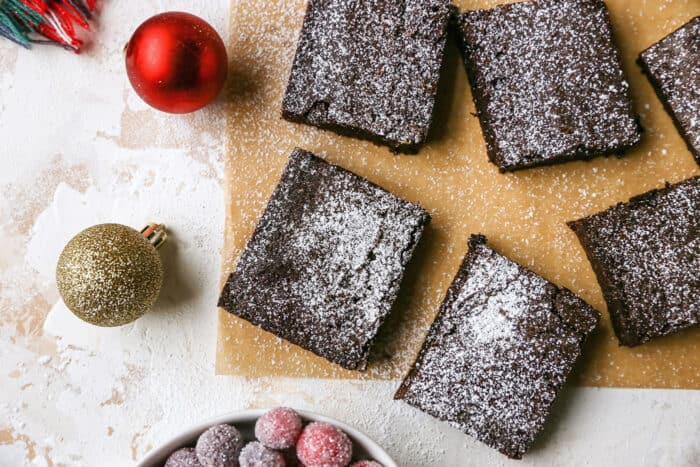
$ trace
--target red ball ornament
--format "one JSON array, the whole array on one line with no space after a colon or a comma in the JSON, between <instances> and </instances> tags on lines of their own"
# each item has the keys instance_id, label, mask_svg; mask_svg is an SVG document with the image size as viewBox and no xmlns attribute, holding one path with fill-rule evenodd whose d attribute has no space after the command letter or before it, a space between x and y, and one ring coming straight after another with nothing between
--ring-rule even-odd
<instances>
[{"instance_id":1,"label":"red ball ornament","mask_svg":"<svg viewBox=\"0 0 700 467\"><path fill-rule=\"evenodd\" d=\"M220 92L226 79L228 63L227 54L223 41L214 28L202 19L190 14L181 12L167 12L155 16L147 20L136 29L126 48L126 66L129 79L134 89L141 98L150 105L162 111L172 113L188 113L199 109L210 103Z\"/></svg>"}]
</instances>

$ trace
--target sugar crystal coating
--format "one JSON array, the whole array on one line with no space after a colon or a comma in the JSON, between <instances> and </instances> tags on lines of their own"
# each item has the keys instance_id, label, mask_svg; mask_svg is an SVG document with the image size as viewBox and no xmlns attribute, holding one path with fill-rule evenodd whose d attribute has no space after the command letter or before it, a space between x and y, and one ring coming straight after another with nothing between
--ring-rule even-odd
<instances>
[{"instance_id":1,"label":"sugar crystal coating","mask_svg":"<svg viewBox=\"0 0 700 467\"><path fill-rule=\"evenodd\" d=\"M214 426L205 431L198 439L195 450L199 461L203 467L237 467L240 453L243 446L243 440L240 432L234 427L230 425L224 424Z\"/></svg>"},{"instance_id":2,"label":"sugar crystal coating","mask_svg":"<svg viewBox=\"0 0 700 467\"><path fill-rule=\"evenodd\" d=\"M348 436L340 429L327 423L321 422L312 422L304 428L297 444L297 454L299 458L306 467L345 467L350 463L352 456L352 443Z\"/></svg>"},{"instance_id":3,"label":"sugar crystal coating","mask_svg":"<svg viewBox=\"0 0 700 467\"><path fill-rule=\"evenodd\" d=\"M259 442L249 442L242 450L240 454L239 461L240 467L285 467L285 460L282 453L268 448Z\"/></svg>"},{"instance_id":4,"label":"sugar crystal coating","mask_svg":"<svg viewBox=\"0 0 700 467\"><path fill-rule=\"evenodd\" d=\"M183 448L174 452L170 455L165 463L164 467L202 467L202 465L199 461L194 448Z\"/></svg>"},{"instance_id":5,"label":"sugar crystal coating","mask_svg":"<svg viewBox=\"0 0 700 467\"><path fill-rule=\"evenodd\" d=\"M279 407L271 410L258 419L255 425L255 434L257 439L264 445L272 449L286 449L295 445L302 429L302 422L301 418L297 412L290 408L284 407Z\"/></svg>"}]
</instances>

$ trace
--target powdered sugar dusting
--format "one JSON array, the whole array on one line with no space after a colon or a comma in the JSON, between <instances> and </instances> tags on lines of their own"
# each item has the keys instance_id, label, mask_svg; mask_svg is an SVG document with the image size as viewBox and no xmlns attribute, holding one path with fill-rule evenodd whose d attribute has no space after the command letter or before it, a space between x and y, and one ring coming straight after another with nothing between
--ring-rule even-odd
<instances>
[{"instance_id":1,"label":"powdered sugar dusting","mask_svg":"<svg viewBox=\"0 0 700 467\"><path fill-rule=\"evenodd\" d=\"M599 158L585 164L573 163L503 175L489 162L465 74L452 40L447 43L444 76L437 102L434 139L422 147L418 157L394 156L387 148L306 125L292 124L280 118L280 110L307 5L304 0L252 0L234 3L231 45L232 90L228 112L229 153L226 159L226 245L222 256L224 280L235 267L295 145L312 151L427 209L434 217L409 267L404 287L384 329L380 332L377 359L372 359L366 373L349 372L265 332L261 332L228 313L221 313L216 368L220 373L253 377L272 375L330 378L400 378L410 368L465 252L469 232L485 232L501 252L579 294L600 311L606 309L593 272L567 222L597 211L668 181L676 181L697 174L698 167L692 157L685 157L685 148L645 78L637 73L629 74L646 132L643 143L623 158ZM681 387L698 384L695 369L697 334L675 337L673 345L647 345L626 353L620 349L606 317L595 345L589 349L590 361L576 377L582 384ZM606 1L627 70L633 72L639 50L683 23L688 16L700 13L691 1L648 0L644 9L621 0ZM453 3L463 9L494 7L499 0L460 0Z\"/></svg>"},{"instance_id":2,"label":"powdered sugar dusting","mask_svg":"<svg viewBox=\"0 0 700 467\"><path fill-rule=\"evenodd\" d=\"M599 315L584 302L487 247L483 238L474 237L468 254L448 293L416 364L398 393L398 397L434 416L451 424L511 457L519 458L528 449L547 418L549 408L580 354L582 343L595 326Z\"/></svg>"},{"instance_id":3,"label":"powdered sugar dusting","mask_svg":"<svg viewBox=\"0 0 700 467\"><path fill-rule=\"evenodd\" d=\"M632 110L629 84L624 75L613 40L607 9L602 0L535 0L491 9L465 12L460 19L466 62L471 74L475 97L491 160L505 170L513 170L526 167L621 152L639 142L641 131Z\"/></svg>"},{"instance_id":4,"label":"powdered sugar dusting","mask_svg":"<svg viewBox=\"0 0 700 467\"><path fill-rule=\"evenodd\" d=\"M360 133L395 147L418 145L426 139L431 121L446 39L448 21L451 15L450 2L446 0L363 0L359 1L333 0L310 0L283 107L285 117L323 127L335 127Z\"/></svg>"},{"instance_id":5,"label":"powdered sugar dusting","mask_svg":"<svg viewBox=\"0 0 700 467\"><path fill-rule=\"evenodd\" d=\"M637 345L656 337L666 335L700 323L700 280L697 275L700 268L700 176L661 190L653 191L632 199L629 203L618 205L598 214L570 223L579 236L598 276L620 340L623 344Z\"/></svg>"},{"instance_id":6,"label":"powdered sugar dusting","mask_svg":"<svg viewBox=\"0 0 700 467\"><path fill-rule=\"evenodd\" d=\"M655 86L672 114L696 159L700 164L700 65L700 16L698 16L642 53L639 58Z\"/></svg>"},{"instance_id":7,"label":"powdered sugar dusting","mask_svg":"<svg viewBox=\"0 0 700 467\"><path fill-rule=\"evenodd\" d=\"M254 234L221 296L220 302L227 310L349 369L364 369L368 363L369 347L396 298L404 269L430 217L421 207L402 200L357 176L301 150L295 150L280 182Z\"/></svg>"}]
</instances>

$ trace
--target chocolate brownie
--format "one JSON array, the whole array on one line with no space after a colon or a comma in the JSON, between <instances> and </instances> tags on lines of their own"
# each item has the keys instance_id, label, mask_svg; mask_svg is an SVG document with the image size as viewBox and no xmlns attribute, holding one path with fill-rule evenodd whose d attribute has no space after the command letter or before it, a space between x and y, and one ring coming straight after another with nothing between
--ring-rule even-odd
<instances>
[{"instance_id":1,"label":"chocolate brownie","mask_svg":"<svg viewBox=\"0 0 700 467\"><path fill-rule=\"evenodd\" d=\"M457 18L461 46L490 160L503 171L509 171L576 160L583 160L602 155L619 154L639 143L642 131L632 107L630 88L622 69L619 55L614 43L607 7L602 0L536 0L499 6L492 9L467 11Z\"/></svg>"},{"instance_id":2,"label":"chocolate brownie","mask_svg":"<svg viewBox=\"0 0 700 467\"><path fill-rule=\"evenodd\" d=\"M578 237L591 263L607 303L616 335L622 345L634 346L700 323L700 176L640 195L600 213L568 223Z\"/></svg>"},{"instance_id":3,"label":"chocolate brownie","mask_svg":"<svg viewBox=\"0 0 700 467\"><path fill-rule=\"evenodd\" d=\"M448 25L452 10L449 0L310 0L307 9L288 85L282 106L284 118L385 144L398 151L415 152L428 136L443 58Z\"/></svg>"},{"instance_id":4,"label":"chocolate brownie","mask_svg":"<svg viewBox=\"0 0 700 467\"><path fill-rule=\"evenodd\" d=\"M700 94L700 16L694 18L677 30L664 38L641 53L638 61L642 69L649 78L657 94L667 110L696 160L700 165Z\"/></svg>"},{"instance_id":5,"label":"chocolate brownie","mask_svg":"<svg viewBox=\"0 0 700 467\"><path fill-rule=\"evenodd\" d=\"M367 365L370 346L396 298L405 268L430 217L421 207L403 200L349 171L328 163L306 151L294 149L281 179L235 269L228 279L219 300L219 306L261 328L349 369L364 370Z\"/></svg>"},{"instance_id":6,"label":"chocolate brownie","mask_svg":"<svg viewBox=\"0 0 700 467\"><path fill-rule=\"evenodd\" d=\"M469 243L469 250L445 298L416 362L394 397L450 424L512 458L520 458L529 449L545 422L552 404L580 355L585 340L597 325L600 314L567 289L560 288L496 252L487 246L485 236L473 235Z\"/></svg>"}]
</instances>

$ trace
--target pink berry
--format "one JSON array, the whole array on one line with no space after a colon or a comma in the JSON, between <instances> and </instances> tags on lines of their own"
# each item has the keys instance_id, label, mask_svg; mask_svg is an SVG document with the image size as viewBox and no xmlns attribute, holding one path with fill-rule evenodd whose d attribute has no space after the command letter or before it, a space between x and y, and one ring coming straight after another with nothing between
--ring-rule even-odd
<instances>
[{"instance_id":1,"label":"pink berry","mask_svg":"<svg viewBox=\"0 0 700 467\"><path fill-rule=\"evenodd\" d=\"M285 467L285 461L283 455L279 452L275 451L264 446L258 442L249 442L242 450L239 459L240 467Z\"/></svg>"},{"instance_id":2,"label":"pink berry","mask_svg":"<svg viewBox=\"0 0 700 467\"><path fill-rule=\"evenodd\" d=\"M301 418L297 412L290 408L282 407L278 407L269 411L257 420L255 427L255 434L257 439L265 446L272 449L286 449L295 445L302 430L302 422Z\"/></svg>"},{"instance_id":3,"label":"pink berry","mask_svg":"<svg viewBox=\"0 0 700 467\"><path fill-rule=\"evenodd\" d=\"M350 463L352 456L352 442L346 434L335 426L321 422L313 422L306 426L299 437L296 448L298 457L306 467L345 467Z\"/></svg>"},{"instance_id":4,"label":"pink berry","mask_svg":"<svg viewBox=\"0 0 700 467\"><path fill-rule=\"evenodd\" d=\"M352 464L350 467L384 467L379 462L368 460L362 460Z\"/></svg>"}]
</instances>

